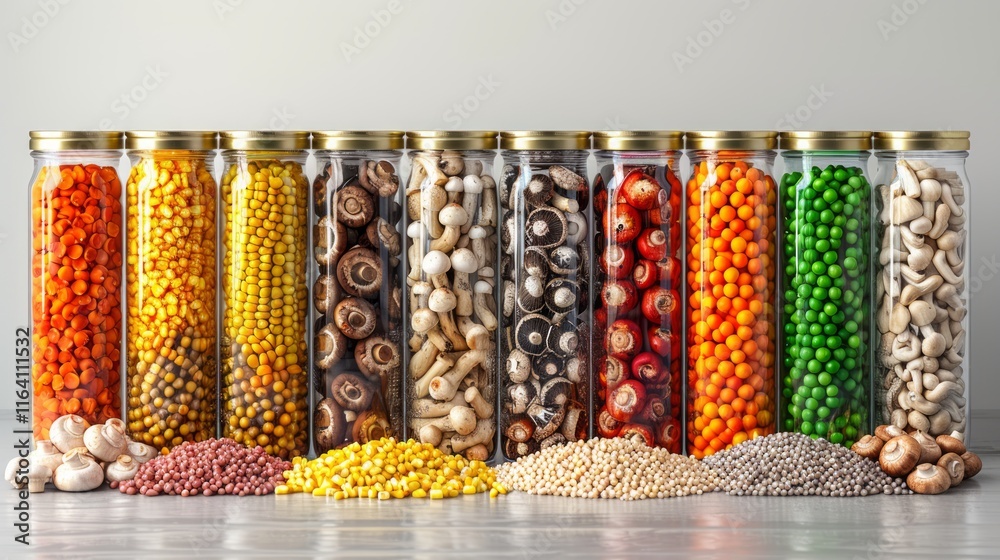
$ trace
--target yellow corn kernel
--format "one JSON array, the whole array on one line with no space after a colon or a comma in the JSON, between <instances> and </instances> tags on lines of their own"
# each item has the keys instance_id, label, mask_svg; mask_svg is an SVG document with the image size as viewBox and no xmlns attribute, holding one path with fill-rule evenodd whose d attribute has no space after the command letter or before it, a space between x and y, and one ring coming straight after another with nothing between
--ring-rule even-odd
<instances>
[{"instance_id":1,"label":"yellow corn kernel","mask_svg":"<svg viewBox=\"0 0 1000 560\"><path fill-rule=\"evenodd\" d=\"M435 489L432 489L429 494L430 499L434 500L439 499L443 499L444 497L444 492L439 488Z\"/></svg>"},{"instance_id":2,"label":"yellow corn kernel","mask_svg":"<svg viewBox=\"0 0 1000 560\"><path fill-rule=\"evenodd\" d=\"M427 493L423 488L419 488L411 492L411 496L415 498L423 498L427 497Z\"/></svg>"}]
</instances>

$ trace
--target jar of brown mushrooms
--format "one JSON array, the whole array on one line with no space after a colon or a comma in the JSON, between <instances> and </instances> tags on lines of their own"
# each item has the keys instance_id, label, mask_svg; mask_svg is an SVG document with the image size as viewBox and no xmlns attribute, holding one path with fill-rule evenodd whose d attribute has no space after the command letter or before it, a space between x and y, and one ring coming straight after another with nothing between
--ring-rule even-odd
<instances>
[{"instance_id":1,"label":"jar of brown mushrooms","mask_svg":"<svg viewBox=\"0 0 1000 560\"><path fill-rule=\"evenodd\" d=\"M496 425L495 411L497 360L497 228L498 222L497 189L492 174L498 135L495 131L469 132L418 131L406 133L411 172L406 187L406 294L408 318L407 345L407 437L436 446L446 453L458 453L475 460L488 460L494 456Z\"/></svg>"},{"instance_id":2,"label":"jar of brown mushrooms","mask_svg":"<svg viewBox=\"0 0 1000 560\"><path fill-rule=\"evenodd\" d=\"M501 354L501 443L504 455L511 460L552 445L589 436L590 332L590 261L592 249L587 239L593 230L588 210L590 192L585 170L590 142L590 132L502 132L500 143L504 165L498 177L500 208Z\"/></svg>"},{"instance_id":3,"label":"jar of brown mushrooms","mask_svg":"<svg viewBox=\"0 0 1000 560\"><path fill-rule=\"evenodd\" d=\"M980 280L969 275L970 186L964 165L970 145L968 132L876 132L874 142L879 168L876 176L874 250L876 255L875 328L877 411L883 424L892 424L906 431L919 430L934 436L945 434L969 442L969 298Z\"/></svg>"},{"instance_id":4,"label":"jar of brown mushrooms","mask_svg":"<svg viewBox=\"0 0 1000 560\"><path fill-rule=\"evenodd\" d=\"M403 212L399 168L403 145L403 132L313 132L318 174L313 184L312 245L315 269L313 291L313 381L317 396L313 413L313 438L316 454L354 442L364 442L402 433L402 295L401 268Z\"/></svg>"}]
</instances>

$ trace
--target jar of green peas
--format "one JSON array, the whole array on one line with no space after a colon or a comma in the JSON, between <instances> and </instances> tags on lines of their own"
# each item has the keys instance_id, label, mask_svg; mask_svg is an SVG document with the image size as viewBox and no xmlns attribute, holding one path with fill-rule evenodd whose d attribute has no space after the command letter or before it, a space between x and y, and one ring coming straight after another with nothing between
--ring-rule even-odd
<instances>
[{"instance_id":1,"label":"jar of green peas","mask_svg":"<svg viewBox=\"0 0 1000 560\"><path fill-rule=\"evenodd\" d=\"M871 145L871 132L831 132L795 131L780 133L779 144L786 167L779 189L781 248L783 255L780 309L782 320L780 425L784 431L798 432L850 447L862 435L870 432L869 324L871 317L870 252L870 209L871 186L866 174Z\"/></svg>"}]
</instances>

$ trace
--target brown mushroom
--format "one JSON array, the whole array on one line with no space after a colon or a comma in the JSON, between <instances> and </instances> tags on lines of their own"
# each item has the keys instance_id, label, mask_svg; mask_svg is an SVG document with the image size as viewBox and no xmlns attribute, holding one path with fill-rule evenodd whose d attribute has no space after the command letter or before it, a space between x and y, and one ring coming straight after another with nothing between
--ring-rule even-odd
<instances>
[{"instance_id":1,"label":"brown mushroom","mask_svg":"<svg viewBox=\"0 0 1000 560\"><path fill-rule=\"evenodd\" d=\"M395 173L395 169L391 163L385 160L377 161L367 161L364 165L359 168L359 181L364 188L373 195L377 195L383 197L391 197L398 191L399 185L399 178Z\"/></svg>"},{"instance_id":2,"label":"brown mushroom","mask_svg":"<svg viewBox=\"0 0 1000 560\"><path fill-rule=\"evenodd\" d=\"M907 486L915 492L921 494L939 494L947 490L951 485L951 479L945 469L933 464L928 463L922 464L909 474L906 479Z\"/></svg>"},{"instance_id":3,"label":"brown mushroom","mask_svg":"<svg viewBox=\"0 0 1000 560\"><path fill-rule=\"evenodd\" d=\"M382 287L383 280L381 262L377 254L369 249L361 247L355 247L341 257L337 270L338 279L344 291L354 296L369 297L376 295Z\"/></svg>"},{"instance_id":4,"label":"brown mushroom","mask_svg":"<svg viewBox=\"0 0 1000 560\"><path fill-rule=\"evenodd\" d=\"M333 199L332 213L338 221L351 228L362 228L373 218L376 209L373 198L362 186L349 185L336 192Z\"/></svg>"},{"instance_id":5,"label":"brown mushroom","mask_svg":"<svg viewBox=\"0 0 1000 560\"><path fill-rule=\"evenodd\" d=\"M874 435L884 442L889 442L892 438L907 434L904 431L896 426L889 424L891 425L881 425L876 428Z\"/></svg>"},{"instance_id":6,"label":"brown mushroom","mask_svg":"<svg viewBox=\"0 0 1000 560\"><path fill-rule=\"evenodd\" d=\"M960 456L964 463L964 479L971 479L982 470L982 462L980 458L977 454L968 451Z\"/></svg>"},{"instance_id":7,"label":"brown mushroom","mask_svg":"<svg viewBox=\"0 0 1000 560\"><path fill-rule=\"evenodd\" d=\"M945 470L949 475L951 482L950 487L958 486L964 478L965 470L965 465L960 455L950 452L945 454L937 461L937 465Z\"/></svg>"},{"instance_id":8,"label":"brown mushroom","mask_svg":"<svg viewBox=\"0 0 1000 560\"><path fill-rule=\"evenodd\" d=\"M337 279L333 276L324 274L319 276L316 281L313 288L314 302L315 309L321 314L325 314L332 310L341 297L341 293L340 286Z\"/></svg>"},{"instance_id":9,"label":"brown mushroom","mask_svg":"<svg viewBox=\"0 0 1000 560\"><path fill-rule=\"evenodd\" d=\"M398 256L401 252L401 237L398 231L387 221L381 218L378 218L369 223L366 229L366 236L369 243L372 247L386 250L390 256Z\"/></svg>"},{"instance_id":10,"label":"brown mushroom","mask_svg":"<svg viewBox=\"0 0 1000 560\"><path fill-rule=\"evenodd\" d=\"M318 453L323 453L340 445L344 440L346 434L347 422L342 408L333 398L324 398L317 404L314 416L315 438L315 443Z\"/></svg>"},{"instance_id":11,"label":"brown mushroom","mask_svg":"<svg viewBox=\"0 0 1000 560\"><path fill-rule=\"evenodd\" d=\"M918 431L911 436L921 445L920 457L918 463L936 463L942 454L942 451L933 438L924 432Z\"/></svg>"},{"instance_id":12,"label":"brown mushroom","mask_svg":"<svg viewBox=\"0 0 1000 560\"><path fill-rule=\"evenodd\" d=\"M966 453L967 449L963 441L950 435L944 434L936 436L935 441L944 454L953 453L960 456Z\"/></svg>"},{"instance_id":13,"label":"brown mushroom","mask_svg":"<svg viewBox=\"0 0 1000 560\"><path fill-rule=\"evenodd\" d=\"M883 471L891 476L898 477L906 476L917 465L921 455L921 445L913 438L907 435L892 437L883 447L879 456L879 464Z\"/></svg>"},{"instance_id":14,"label":"brown mushroom","mask_svg":"<svg viewBox=\"0 0 1000 560\"><path fill-rule=\"evenodd\" d=\"M376 382L382 386L384 392L387 388L389 377L399 369L401 361L399 347L389 339L379 336L374 336L366 339L355 346L355 359L361 372L374 382Z\"/></svg>"},{"instance_id":15,"label":"brown mushroom","mask_svg":"<svg viewBox=\"0 0 1000 560\"><path fill-rule=\"evenodd\" d=\"M390 431L388 424L379 413L370 410L359 413L352 427L352 439L362 444L381 439L387 437Z\"/></svg>"},{"instance_id":16,"label":"brown mushroom","mask_svg":"<svg viewBox=\"0 0 1000 560\"><path fill-rule=\"evenodd\" d=\"M539 450L539 443L533 439L527 442L517 442L509 438L506 442L504 449L505 455L509 458L514 458L529 455Z\"/></svg>"},{"instance_id":17,"label":"brown mushroom","mask_svg":"<svg viewBox=\"0 0 1000 560\"><path fill-rule=\"evenodd\" d=\"M315 349L316 367L326 370L332 367L343 358L346 352L347 344L346 336L332 323L328 323L321 327L316 333Z\"/></svg>"},{"instance_id":18,"label":"brown mushroom","mask_svg":"<svg viewBox=\"0 0 1000 560\"><path fill-rule=\"evenodd\" d=\"M880 452L884 446L884 442L878 437L871 435L865 435L851 447L851 451L866 458L874 460L878 460Z\"/></svg>"},{"instance_id":19,"label":"brown mushroom","mask_svg":"<svg viewBox=\"0 0 1000 560\"><path fill-rule=\"evenodd\" d=\"M534 433L535 426L531 419L525 415L517 415L511 419L509 424L504 434L511 440L520 443L530 441Z\"/></svg>"},{"instance_id":20,"label":"brown mushroom","mask_svg":"<svg viewBox=\"0 0 1000 560\"><path fill-rule=\"evenodd\" d=\"M565 416L565 407L562 405L544 406L538 403L529 405L527 412L528 416L536 426L533 436L534 439L540 442L556 432L560 427Z\"/></svg>"},{"instance_id":21,"label":"brown mushroom","mask_svg":"<svg viewBox=\"0 0 1000 560\"><path fill-rule=\"evenodd\" d=\"M335 306L333 319L336 325L346 337L356 340L363 339L372 334L376 327L377 322L376 311L373 305L364 299L353 297L349 297L342 300Z\"/></svg>"},{"instance_id":22,"label":"brown mushroom","mask_svg":"<svg viewBox=\"0 0 1000 560\"><path fill-rule=\"evenodd\" d=\"M334 267L346 248L348 240L348 235L345 225L325 215L319 221L315 227L314 235L316 244L315 259L320 266Z\"/></svg>"},{"instance_id":23,"label":"brown mushroom","mask_svg":"<svg viewBox=\"0 0 1000 560\"><path fill-rule=\"evenodd\" d=\"M368 410L374 397L374 391L362 376L354 373L346 372L337 375L331 383L330 396L344 409L357 412Z\"/></svg>"}]
</instances>

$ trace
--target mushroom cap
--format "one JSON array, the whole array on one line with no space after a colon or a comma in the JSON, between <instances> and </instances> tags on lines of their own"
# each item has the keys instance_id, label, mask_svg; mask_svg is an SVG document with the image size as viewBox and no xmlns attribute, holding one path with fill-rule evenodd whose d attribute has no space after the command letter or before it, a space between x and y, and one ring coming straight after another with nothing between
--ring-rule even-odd
<instances>
[{"instance_id":1,"label":"mushroom cap","mask_svg":"<svg viewBox=\"0 0 1000 560\"><path fill-rule=\"evenodd\" d=\"M556 278L547 284L544 295L545 303L549 310L556 314L563 313L568 313L576 308L580 294L579 285L574 281L562 278Z\"/></svg>"},{"instance_id":2,"label":"mushroom cap","mask_svg":"<svg viewBox=\"0 0 1000 560\"><path fill-rule=\"evenodd\" d=\"M360 371L370 379L374 378L379 380L378 383L385 389L390 376L397 371L401 363L401 354L398 345L387 338L380 336L372 336L357 344L355 348L355 360Z\"/></svg>"},{"instance_id":3,"label":"mushroom cap","mask_svg":"<svg viewBox=\"0 0 1000 560\"><path fill-rule=\"evenodd\" d=\"M907 476L919 462L921 450L921 446L915 439L907 435L891 438L883 447L879 456L879 463L882 470L891 476L898 477Z\"/></svg>"},{"instance_id":4,"label":"mushroom cap","mask_svg":"<svg viewBox=\"0 0 1000 560\"><path fill-rule=\"evenodd\" d=\"M872 435L866 435L852 445L850 450L868 459L877 460L885 442L876 436Z\"/></svg>"},{"instance_id":5,"label":"mushroom cap","mask_svg":"<svg viewBox=\"0 0 1000 560\"><path fill-rule=\"evenodd\" d=\"M469 230L468 234L470 239L484 239L488 237L490 232L484 227L479 225L473 225Z\"/></svg>"},{"instance_id":6,"label":"mushroom cap","mask_svg":"<svg viewBox=\"0 0 1000 560\"><path fill-rule=\"evenodd\" d=\"M432 275L442 274L448 272L451 267L451 260L444 252L436 250L426 252L422 260L422 270L425 274Z\"/></svg>"},{"instance_id":7,"label":"mushroom cap","mask_svg":"<svg viewBox=\"0 0 1000 560\"><path fill-rule=\"evenodd\" d=\"M484 185L484 180L477 174L470 174L465 176L463 180L465 193L479 194L483 191Z\"/></svg>"},{"instance_id":8,"label":"mushroom cap","mask_svg":"<svg viewBox=\"0 0 1000 560\"><path fill-rule=\"evenodd\" d=\"M375 215L376 206L371 194L366 191L361 185L348 185L337 191L333 196L331 213L338 221L351 228L360 228L366 225Z\"/></svg>"},{"instance_id":9,"label":"mushroom cap","mask_svg":"<svg viewBox=\"0 0 1000 560\"><path fill-rule=\"evenodd\" d=\"M506 457L510 459L515 459L519 457L526 456L536 452L540 449L539 443L533 439L526 442L517 442L509 438L504 445L504 452Z\"/></svg>"},{"instance_id":10,"label":"mushroom cap","mask_svg":"<svg viewBox=\"0 0 1000 560\"><path fill-rule=\"evenodd\" d=\"M439 324L439 317L434 311L428 308L423 308L415 310L411 315L411 327L419 333L424 333L435 327Z\"/></svg>"},{"instance_id":11,"label":"mushroom cap","mask_svg":"<svg viewBox=\"0 0 1000 560\"><path fill-rule=\"evenodd\" d=\"M337 273L338 280L344 291L353 296L370 297L379 293L383 283L382 264L378 255L370 249L362 247L355 247L342 256L338 264Z\"/></svg>"},{"instance_id":12,"label":"mushroom cap","mask_svg":"<svg viewBox=\"0 0 1000 560\"><path fill-rule=\"evenodd\" d=\"M960 455L953 453L946 453L938 460L936 464L947 472L951 480L951 487L958 486L964 478L965 469L965 465Z\"/></svg>"},{"instance_id":13,"label":"mushroom cap","mask_svg":"<svg viewBox=\"0 0 1000 560\"><path fill-rule=\"evenodd\" d=\"M428 300L428 307L433 311L437 313L447 313L455 309L457 302L457 297L450 289L444 288L436 288L431 293Z\"/></svg>"},{"instance_id":14,"label":"mushroom cap","mask_svg":"<svg viewBox=\"0 0 1000 560\"><path fill-rule=\"evenodd\" d=\"M951 487L951 479L947 471L943 468L934 464L926 463L920 465L907 476L906 481L908 487L916 493L932 495L942 493Z\"/></svg>"},{"instance_id":15,"label":"mushroom cap","mask_svg":"<svg viewBox=\"0 0 1000 560\"><path fill-rule=\"evenodd\" d=\"M570 321L565 321L552 327L549 331L546 342L546 347L557 355L565 357L569 357L575 353L579 345L580 335L575 325Z\"/></svg>"},{"instance_id":16,"label":"mushroom cap","mask_svg":"<svg viewBox=\"0 0 1000 560\"><path fill-rule=\"evenodd\" d=\"M514 165L508 163L503 166L500 173L500 181L498 185L500 197L501 200L508 200L511 191L520 173L519 166L515 167Z\"/></svg>"},{"instance_id":17,"label":"mushroom cap","mask_svg":"<svg viewBox=\"0 0 1000 560\"><path fill-rule=\"evenodd\" d=\"M534 400L537 395L538 391L532 383L524 382L512 384L508 388L508 396L511 407L511 412L517 414L525 412L530 403Z\"/></svg>"},{"instance_id":18,"label":"mushroom cap","mask_svg":"<svg viewBox=\"0 0 1000 560\"><path fill-rule=\"evenodd\" d=\"M537 276L543 278L547 277L549 270L549 259L544 250L538 247L530 246L525 248L522 261L524 269L529 276Z\"/></svg>"},{"instance_id":19,"label":"mushroom cap","mask_svg":"<svg viewBox=\"0 0 1000 560\"><path fill-rule=\"evenodd\" d=\"M451 266L456 272L467 273L472 273L477 271L479 262L475 254L469 248L459 248L454 250L451 256Z\"/></svg>"},{"instance_id":20,"label":"mushroom cap","mask_svg":"<svg viewBox=\"0 0 1000 560\"><path fill-rule=\"evenodd\" d=\"M982 462L980 457L975 453L967 451L961 455L963 461L965 466L964 479L971 479L982 470Z\"/></svg>"},{"instance_id":21,"label":"mushroom cap","mask_svg":"<svg viewBox=\"0 0 1000 560\"><path fill-rule=\"evenodd\" d=\"M942 450L937 444L934 438L921 431L917 431L912 436L921 446L920 458L918 463L936 463L942 454Z\"/></svg>"},{"instance_id":22,"label":"mushroom cap","mask_svg":"<svg viewBox=\"0 0 1000 560\"><path fill-rule=\"evenodd\" d=\"M881 425L876 428L874 435L884 442L887 442L896 436L906 435L904 431L896 426L890 424L888 425ZM898 379L898 376L893 375L893 379Z\"/></svg>"},{"instance_id":23,"label":"mushroom cap","mask_svg":"<svg viewBox=\"0 0 1000 560\"><path fill-rule=\"evenodd\" d=\"M550 325L549 320L544 316L534 313L529 313L520 319L515 328L516 347L528 354L539 355L546 349L546 342Z\"/></svg>"},{"instance_id":24,"label":"mushroom cap","mask_svg":"<svg viewBox=\"0 0 1000 560\"><path fill-rule=\"evenodd\" d=\"M563 405L567 405L572 400L574 391L574 386L569 380L564 377L554 377L546 382L542 387L540 395L541 402L544 406Z\"/></svg>"},{"instance_id":25,"label":"mushroom cap","mask_svg":"<svg viewBox=\"0 0 1000 560\"><path fill-rule=\"evenodd\" d=\"M966 453L967 449L963 441L950 435L944 434L936 436L935 441L941 449L943 453L954 453L960 456L965 453Z\"/></svg>"},{"instance_id":26,"label":"mushroom cap","mask_svg":"<svg viewBox=\"0 0 1000 560\"><path fill-rule=\"evenodd\" d=\"M531 372L532 365L530 357L520 350L515 348L508 353L506 370L509 378L513 383L522 383L527 380Z\"/></svg>"},{"instance_id":27,"label":"mushroom cap","mask_svg":"<svg viewBox=\"0 0 1000 560\"><path fill-rule=\"evenodd\" d=\"M533 439L540 442L556 432L557 432L565 416L565 407L561 405L556 405L546 406L536 403L528 406L527 413L536 426L533 436Z\"/></svg>"},{"instance_id":28,"label":"mushroom cap","mask_svg":"<svg viewBox=\"0 0 1000 560\"><path fill-rule=\"evenodd\" d=\"M561 165L553 165L548 168L549 174L557 187L565 191L574 192L580 192L588 190L587 182L582 176Z\"/></svg>"},{"instance_id":29,"label":"mushroom cap","mask_svg":"<svg viewBox=\"0 0 1000 560\"><path fill-rule=\"evenodd\" d=\"M331 382L330 395L340 406L347 410L358 412L367 410L371 405L375 392L362 375L349 372L343 372L336 375Z\"/></svg>"},{"instance_id":30,"label":"mushroom cap","mask_svg":"<svg viewBox=\"0 0 1000 560\"><path fill-rule=\"evenodd\" d=\"M474 286L474 292L477 294L493 294L493 286L488 282L484 280L478 280Z\"/></svg>"},{"instance_id":31,"label":"mushroom cap","mask_svg":"<svg viewBox=\"0 0 1000 560\"><path fill-rule=\"evenodd\" d=\"M557 274L568 275L574 274L580 269L581 261L580 256L576 249L567 245L554 247L550 252L548 260L549 266L553 272Z\"/></svg>"},{"instance_id":32,"label":"mushroom cap","mask_svg":"<svg viewBox=\"0 0 1000 560\"><path fill-rule=\"evenodd\" d=\"M552 197L554 189L554 182L550 177L542 174L535 174L529 180L523 191L523 196L526 202L533 206L541 206L547 203Z\"/></svg>"},{"instance_id":33,"label":"mushroom cap","mask_svg":"<svg viewBox=\"0 0 1000 560\"><path fill-rule=\"evenodd\" d=\"M582 212L576 212L572 213L566 213L565 217L567 221L567 233L566 244L573 246L577 245L586 238L588 230L586 218Z\"/></svg>"},{"instance_id":34,"label":"mushroom cap","mask_svg":"<svg viewBox=\"0 0 1000 560\"><path fill-rule=\"evenodd\" d=\"M516 303L516 290L515 283L511 280L505 280L503 284L502 301L502 310L503 316L508 318L512 316Z\"/></svg>"},{"instance_id":35,"label":"mushroom cap","mask_svg":"<svg viewBox=\"0 0 1000 560\"><path fill-rule=\"evenodd\" d=\"M371 303L363 299L355 297L349 297L340 301L334 309L334 321L337 327L346 337L357 340L363 339L372 334L377 326L377 312Z\"/></svg>"},{"instance_id":36,"label":"mushroom cap","mask_svg":"<svg viewBox=\"0 0 1000 560\"><path fill-rule=\"evenodd\" d=\"M458 227L466 224L468 220L468 214L462 205L455 203L451 203L442 208L437 216L439 220L444 226Z\"/></svg>"},{"instance_id":37,"label":"mushroom cap","mask_svg":"<svg viewBox=\"0 0 1000 560\"><path fill-rule=\"evenodd\" d=\"M464 182L461 177L453 176L448 179L444 187L447 192L464 192Z\"/></svg>"},{"instance_id":38,"label":"mushroom cap","mask_svg":"<svg viewBox=\"0 0 1000 560\"><path fill-rule=\"evenodd\" d=\"M565 370L565 361L552 353L544 353L533 358L531 365L532 373L541 380L546 380L563 374Z\"/></svg>"},{"instance_id":39,"label":"mushroom cap","mask_svg":"<svg viewBox=\"0 0 1000 560\"><path fill-rule=\"evenodd\" d=\"M352 439L362 444L381 439L386 437L392 432L388 423L381 414L373 410L368 410L359 413L352 427Z\"/></svg>"},{"instance_id":40,"label":"mushroom cap","mask_svg":"<svg viewBox=\"0 0 1000 560\"><path fill-rule=\"evenodd\" d=\"M507 211L504 215L501 224L501 233L500 237L502 250L505 255L513 255L515 251L514 242L515 238L514 231L516 226L515 223L515 214L511 211Z\"/></svg>"},{"instance_id":41,"label":"mushroom cap","mask_svg":"<svg viewBox=\"0 0 1000 560\"><path fill-rule=\"evenodd\" d=\"M561 244L565 241L567 233L567 224L564 214L560 211L548 206L535 209L528 216L525 223L525 237L527 244L544 248L554 247Z\"/></svg>"},{"instance_id":42,"label":"mushroom cap","mask_svg":"<svg viewBox=\"0 0 1000 560\"><path fill-rule=\"evenodd\" d=\"M540 442L540 449L545 449L556 445L560 445L566 443L567 441L566 437L560 432L556 432Z\"/></svg>"},{"instance_id":43,"label":"mushroom cap","mask_svg":"<svg viewBox=\"0 0 1000 560\"><path fill-rule=\"evenodd\" d=\"M507 428L504 431L505 436L514 442L523 443L531 440L535 429L535 424L526 414L519 414L510 418Z\"/></svg>"},{"instance_id":44,"label":"mushroom cap","mask_svg":"<svg viewBox=\"0 0 1000 560\"><path fill-rule=\"evenodd\" d=\"M342 359L346 352L347 344L346 336L332 323L325 323L316 333L315 350L316 366L321 369L325 370L330 368Z\"/></svg>"},{"instance_id":45,"label":"mushroom cap","mask_svg":"<svg viewBox=\"0 0 1000 560\"><path fill-rule=\"evenodd\" d=\"M341 291L338 279L331 275L323 274L318 277L313 287L314 305L315 309L321 314L325 314L332 310L341 297Z\"/></svg>"},{"instance_id":46,"label":"mushroom cap","mask_svg":"<svg viewBox=\"0 0 1000 560\"><path fill-rule=\"evenodd\" d=\"M424 231L423 224L418 220L416 221L412 221L407 227L407 236L414 239L420 238Z\"/></svg>"},{"instance_id":47,"label":"mushroom cap","mask_svg":"<svg viewBox=\"0 0 1000 560\"><path fill-rule=\"evenodd\" d=\"M535 313L541 310L545 302L544 298L545 288L544 278L530 275L526 276L516 297L517 303L519 308L526 313Z\"/></svg>"}]
</instances>

